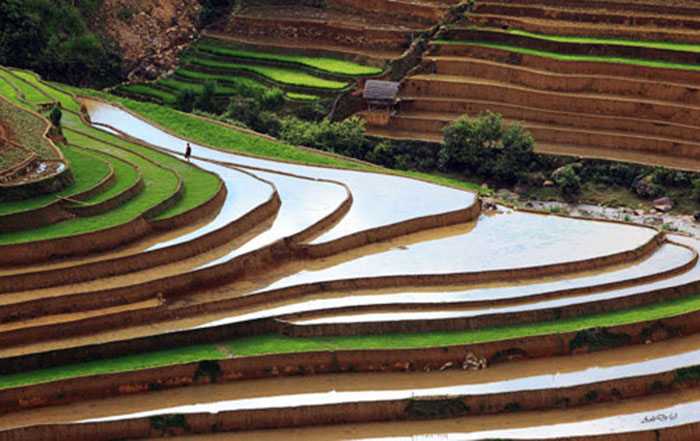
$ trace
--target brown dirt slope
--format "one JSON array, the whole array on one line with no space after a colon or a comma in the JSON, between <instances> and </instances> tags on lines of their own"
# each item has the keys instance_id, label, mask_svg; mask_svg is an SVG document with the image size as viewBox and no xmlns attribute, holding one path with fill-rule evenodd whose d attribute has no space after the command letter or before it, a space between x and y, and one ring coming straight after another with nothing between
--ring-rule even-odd
<instances>
[{"instance_id":1,"label":"brown dirt slope","mask_svg":"<svg viewBox=\"0 0 700 441\"><path fill-rule=\"evenodd\" d=\"M103 27L100 32L116 42L123 59L130 80L153 79L172 68L176 61L176 54L181 50L194 38L200 6L198 0L104 0L99 11Z\"/></svg>"}]
</instances>

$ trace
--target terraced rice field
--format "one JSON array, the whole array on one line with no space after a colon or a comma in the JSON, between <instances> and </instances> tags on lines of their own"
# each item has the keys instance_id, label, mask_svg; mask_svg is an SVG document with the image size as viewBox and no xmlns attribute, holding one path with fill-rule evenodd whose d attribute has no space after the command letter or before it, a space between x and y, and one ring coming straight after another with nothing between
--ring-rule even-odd
<instances>
[{"instance_id":1,"label":"terraced rice field","mask_svg":"<svg viewBox=\"0 0 700 441\"><path fill-rule=\"evenodd\" d=\"M700 146L696 143L698 126L695 115L700 87L697 71L700 64L695 3L682 1L669 8L657 2L557 2L546 0L531 2L477 0L461 25L448 27L440 32L423 55L422 71L403 80L398 113L386 125L369 127L371 134L393 138L441 142L441 130L464 113L473 116L487 110L502 114L506 121L520 121L536 140L536 152L597 157L699 170Z\"/></svg>"},{"instance_id":2,"label":"terraced rice field","mask_svg":"<svg viewBox=\"0 0 700 441\"><path fill-rule=\"evenodd\" d=\"M117 178L83 201L98 206L142 182L138 192L92 216L79 216L50 225L1 235L4 260L0 273L0 440L232 439L564 439L646 439L691 440L700 433L699 360L700 269L698 240L641 226L538 214L501 206L483 213L477 194L352 163L355 169L281 161L236 153L237 143L263 144L254 136L230 131L231 144L207 145L208 135L232 128L168 110L165 129L117 105L90 98L78 98L27 73L15 72L26 84L62 104L69 152L102 163L102 175ZM112 226L85 228L62 239L45 229L106 218ZM185 194L155 214L145 215L181 186ZM191 163L180 157L188 140L194 149ZM26 98L8 90L8 99L33 104ZM267 141L270 155L288 148ZM338 165L336 158L318 157L315 162ZM34 216L30 210L14 212L24 220ZM74 158L76 173L90 167Z\"/></svg>"}]
</instances>

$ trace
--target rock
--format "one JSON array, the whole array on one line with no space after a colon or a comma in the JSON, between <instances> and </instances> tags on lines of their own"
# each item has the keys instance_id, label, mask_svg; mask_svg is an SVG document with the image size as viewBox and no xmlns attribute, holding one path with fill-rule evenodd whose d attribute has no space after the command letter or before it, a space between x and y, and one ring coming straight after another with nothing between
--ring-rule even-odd
<instances>
[{"instance_id":1,"label":"rock","mask_svg":"<svg viewBox=\"0 0 700 441\"><path fill-rule=\"evenodd\" d=\"M644 210L638 209L639 210L634 210L634 214L637 216L643 216L645 214Z\"/></svg>"},{"instance_id":2,"label":"rock","mask_svg":"<svg viewBox=\"0 0 700 441\"><path fill-rule=\"evenodd\" d=\"M653 225L659 225L663 224L663 218L660 216L648 216L644 218L644 222Z\"/></svg>"},{"instance_id":3,"label":"rock","mask_svg":"<svg viewBox=\"0 0 700 441\"><path fill-rule=\"evenodd\" d=\"M462 370L479 370L487 368L487 360L483 357L478 357L474 355L471 351L466 356L462 364Z\"/></svg>"},{"instance_id":4,"label":"rock","mask_svg":"<svg viewBox=\"0 0 700 441\"><path fill-rule=\"evenodd\" d=\"M509 201L517 201L519 200L519 196L518 194L506 189L499 189L497 193L500 198Z\"/></svg>"},{"instance_id":5,"label":"rock","mask_svg":"<svg viewBox=\"0 0 700 441\"><path fill-rule=\"evenodd\" d=\"M534 206L532 202L527 202L526 204L525 202L525 207L530 208L534 208Z\"/></svg>"},{"instance_id":6,"label":"rock","mask_svg":"<svg viewBox=\"0 0 700 441\"><path fill-rule=\"evenodd\" d=\"M694 217L695 222L700 222L700 211L695 211L693 214L693 219Z\"/></svg>"},{"instance_id":7,"label":"rock","mask_svg":"<svg viewBox=\"0 0 700 441\"><path fill-rule=\"evenodd\" d=\"M545 187L553 187L555 185L553 181L548 179L544 181L542 185Z\"/></svg>"},{"instance_id":8,"label":"rock","mask_svg":"<svg viewBox=\"0 0 700 441\"><path fill-rule=\"evenodd\" d=\"M637 195L643 198L649 198L656 197L662 194L662 189L651 181L651 177L649 176L639 180L633 184L633 189Z\"/></svg>"},{"instance_id":9,"label":"rock","mask_svg":"<svg viewBox=\"0 0 700 441\"><path fill-rule=\"evenodd\" d=\"M519 195L525 193L526 189L524 186L522 186L518 185L512 190Z\"/></svg>"},{"instance_id":10,"label":"rock","mask_svg":"<svg viewBox=\"0 0 700 441\"><path fill-rule=\"evenodd\" d=\"M635 215L635 211L627 207L623 207L621 210L621 213L624 214L631 215Z\"/></svg>"},{"instance_id":11,"label":"rock","mask_svg":"<svg viewBox=\"0 0 700 441\"><path fill-rule=\"evenodd\" d=\"M531 172L526 175L527 179L527 182L532 185L542 185L546 180L546 176L541 172Z\"/></svg>"},{"instance_id":12,"label":"rock","mask_svg":"<svg viewBox=\"0 0 700 441\"><path fill-rule=\"evenodd\" d=\"M662 212L666 212L670 211L673 207L673 202L671 198L667 196L654 200L653 205L655 209Z\"/></svg>"},{"instance_id":13,"label":"rock","mask_svg":"<svg viewBox=\"0 0 700 441\"><path fill-rule=\"evenodd\" d=\"M489 190L487 189L491 189L490 188L488 184L489 183L484 182L481 186L481 188Z\"/></svg>"}]
</instances>

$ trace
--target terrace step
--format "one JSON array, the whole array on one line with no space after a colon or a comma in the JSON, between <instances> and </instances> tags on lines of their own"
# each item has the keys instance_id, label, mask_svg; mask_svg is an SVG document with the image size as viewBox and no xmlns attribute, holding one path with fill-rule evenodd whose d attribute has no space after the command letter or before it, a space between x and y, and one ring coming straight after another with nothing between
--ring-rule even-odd
<instances>
[{"instance_id":1,"label":"terrace step","mask_svg":"<svg viewBox=\"0 0 700 441\"><path fill-rule=\"evenodd\" d=\"M692 16L697 16L700 12L700 8L695 0L677 0L673 1L673 7L669 7L669 4L662 2L650 0L615 0L611 1L595 0L534 0L526 5L533 5L565 9L570 9L593 10L610 12L614 11L619 12L631 12L669 15ZM516 4L523 4L523 0L478 0L474 3L477 8L482 3L495 4L499 4L508 6Z\"/></svg>"},{"instance_id":2,"label":"terrace step","mask_svg":"<svg viewBox=\"0 0 700 441\"><path fill-rule=\"evenodd\" d=\"M521 52L517 52L519 46L489 47L467 42L454 44L442 44L434 42L430 44L432 48L428 53L432 54L424 57L425 61L430 62L433 58L438 62L443 59L447 62L458 62L465 58L488 60L509 65L546 71L552 73L579 75L599 75L603 72L606 76L642 79L653 81L661 81L667 83L696 85L698 81L698 70L688 69L643 65L636 63L634 59L629 59L630 63L615 62L614 58L609 61L593 61L583 56L579 59L571 60L559 60L546 55L556 56L561 54L550 52L541 52L541 55Z\"/></svg>"},{"instance_id":3,"label":"terrace step","mask_svg":"<svg viewBox=\"0 0 700 441\"><path fill-rule=\"evenodd\" d=\"M526 48L532 50L569 55L588 56L598 56L629 59L639 59L652 61L693 65L700 63L700 52L697 45L669 45L660 44L675 40L669 39L659 42L641 35L633 35L626 39L632 42L619 42L614 39L594 37L601 42L591 42L575 40L566 40L562 41L547 37L558 35L554 32L540 31L531 31L531 35L504 30L494 27L459 27L445 29L438 34L438 39L458 42L480 42ZM696 33L700 40L700 30ZM567 37L572 34L563 34ZM565 26L565 30L571 29Z\"/></svg>"},{"instance_id":4,"label":"terrace step","mask_svg":"<svg viewBox=\"0 0 700 441\"><path fill-rule=\"evenodd\" d=\"M695 30L664 28L659 28L651 26L626 28L617 25L541 19L525 17L516 17L507 15L485 14L469 14L466 21L472 25L487 27L500 27L505 24L512 28L543 34L566 36L576 36L610 38L615 38L629 40L635 40L700 44L700 32Z\"/></svg>"},{"instance_id":5,"label":"terrace step","mask_svg":"<svg viewBox=\"0 0 700 441\"><path fill-rule=\"evenodd\" d=\"M444 121L453 121L463 115L473 116L488 110L501 114L505 119L517 121L526 120L533 123L548 124L576 128L584 128L590 130L603 130L625 132L639 134L644 133L655 136L694 142L700 137L700 127L689 125L670 123L660 120L640 120L634 117L609 116L587 113L570 112L484 100L454 99L444 99L440 97L406 97L400 103L400 112L393 118L397 120L404 117L416 119L438 119ZM434 126L429 130L435 130Z\"/></svg>"},{"instance_id":6,"label":"terrace step","mask_svg":"<svg viewBox=\"0 0 700 441\"><path fill-rule=\"evenodd\" d=\"M299 53L310 56L327 56L332 57L340 55L340 59L347 59L350 61L358 61L356 57L366 58L382 64L391 59L399 57L403 51L397 50L367 48L348 45L335 45L327 44L323 41L311 40L310 41L263 37L251 38L240 37L232 34L228 34L209 30L204 30L201 34L205 37L221 40L233 44L239 44L247 47L260 49L262 47L267 51L274 52L276 48L283 50L283 53Z\"/></svg>"},{"instance_id":7,"label":"terrace step","mask_svg":"<svg viewBox=\"0 0 700 441\"><path fill-rule=\"evenodd\" d=\"M692 125L700 119L700 106L650 99L632 98L624 96L583 93L555 92L486 79L460 76L429 75L413 76L405 82L401 95L407 97L423 96L442 97L448 99L465 99L501 102L552 110L624 117L632 115L641 120L657 121L662 120L675 123Z\"/></svg>"},{"instance_id":8,"label":"terrace step","mask_svg":"<svg viewBox=\"0 0 700 441\"><path fill-rule=\"evenodd\" d=\"M429 81L455 81L458 77L470 82L472 78L487 78L491 80L543 90L563 92L588 93L634 97L687 104L700 105L700 82L682 84L663 81L660 77L655 81L630 77L609 76L602 72L595 74L556 73L530 67L524 67L477 59L454 57L431 57L429 62L434 63L434 74L413 75L405 81L409 83L416 80Z\"/></svg>"},{"instance_id":9,"label":"terrace step","mask_svg":"<svg viewBox=\"0 0 700 441\"><path fill-rule=\"evenodd\" d=\"M634 27L636 29L648 27L696 30L700 29L700 19L697 18L700 13L700 8L690 10L695 15L680 14L672 8L667 8L654 12L639 12L632 10L623 11L599 9L594 9L581 2L578 6L547 6L529 3L523 3L511 2L507 4L496 1L477 1L471 13L498 16L510 16L520 18L526 18L589 23Z\"/></svg>"}]
</instances>

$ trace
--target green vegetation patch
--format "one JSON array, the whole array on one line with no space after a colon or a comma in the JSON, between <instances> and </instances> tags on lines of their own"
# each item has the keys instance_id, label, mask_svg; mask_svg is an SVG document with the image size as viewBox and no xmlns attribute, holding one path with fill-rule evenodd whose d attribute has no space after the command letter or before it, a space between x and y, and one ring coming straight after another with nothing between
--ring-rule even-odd
<instances>
[{"instance_id":1,"label":"green vegetation patch","mask_svg":"<svg viewBox=\"0 0 700 441\"><path fill-rule=\"evenodd\" d=\"M35 153L40 157L46 159L58 159L59 155L49 142L43 135L47 128L47 122L32 114L20 108L0 100L0 119L4 121L9 127L12 133L13 139L23 147Z\"/></svg>"},{"instance_id":2,"label":"green vegetation patch","mask_svg":"<svg viewBox=\"0 0 700 441\"><path fill-rule=\"evenodd\" d=\"M505 31L511 34L544 40L551 41L568 43L585 44L617 45L635 47L639 47L668 50L690 52L700 53L700 45L696 44L667 42L651 41L632 40L609 38L598 38L582 36L565 36L541 34L515 29L509 29Z\"/></svg>"},{"instance_id":3,"label":"green vegetation patch","mask_svg":"<svg viewBox=\"0 0 700 441\"><path fill-rule=\"evenodd\" d=\"M284 85L304 87L331 90L340 90L348 87L349 83L340 81L329 80L313 76L305 72L293 69L272 67L237 63L230 63L218 61L195 58L190 58L186 64L213 69L218 69L236 72L244 71L263 76L277 83Z\"/></svg>"},{"instance_id":4,"label":"green vegetation patch","mask_svg":"<svg viewBox=\"0 0 700 441\"><path fill-rule=\"evenodd\" d=\"M289 92L284 95L289 99L291 100L302 101L311 101L311 102L320 100L320 97L319 97L315 95L305 94L299 93Z\"/></svg>"},{"instance_id":5,"label":"green vegetation patch","mask_svg":"<svg viewBox=\"0 0 700 441\"><path fill-rule=\"evenodd\" d=\"M635 65L647 67L691 70L695 71L700 70L700 65L679 63L655 60L604 56L574 55L570 55L531 49L521 47L495 43L478 42L454 40L435 40L434 44L460 44L499 49L511 52L519 53L538 56L564 61L602 62Z\"/></svg>"},{"instance_id":6,"label":"green vegetation patch","mask_svg":"<svg viewBox=\"0 0 700 441\"><path fill-rule=\"evenodd\" d=\"M36 88L42 90L51 97L60 102L63 108L77 112L80 112L80 106L70 95L47 86L40 82L38 77L33 73L16 70L12 70L13 74L28 81Z\"/></svg>"},{"instance_id":7,"label":"green vegetation patch","mask_svg":"<svg viewBox=\"0 0 700 441\"><path fill-rule=\"evenodd\" d=\"M612 326L671 317L700 309L700 293L689 297L647 306L597 315L590 315L551 322L541 322L470 330L443 332L376 335L359 335L339 337L296 338L277 335L266 335L242 339L228 345L231 351L238 356L248 356L279 353L321 350L407 348L417 348L464 344L472 344L533 336L572 332L604 326Z\"/></svg>"},{"instance_id":8,"label":"green vegetation patch","mask_svg":"<svg viewBox=\"0 0 700 441\"><path fill-rule=\"evenodd\" d=\"M59 197L69 197L74 194L87 190L98 183L108 175L109 171L108 165L103 161L85 154L77 149L67 146L62 148L65 157L70 163L74 179L73 184L56 193L44 195L24 200L4 202L0 205L0 215L30 210L42 207L54 201ZM2 234L1 243L7 234Z\"/></svg>"},{"instance_id":9,"label":"green vegetation patch","mask_svg":"<svg viewBox=\"0 0 700 441\"><path fill-rule=\"evenodd\" d=\"M87 204L96 204L112 198L125 191L137 182L139 176L135 167L131 164L106 154L92 150L86 152L92 156L99 158L111 164L117 178L115 183L105 191L81 202Z\"/></svg>"},{"instance_id":10,"label":"green vegetation patch","mask_svg":"<svg viewBox=\"0 0 700 441\"><path fill-rule=\"evenodd\" d=\"M147 84L121 84L115 89L119 92L138 95L155 98L166 104L171 105L175 103L175 95L171 93L154 87Z\"/></svg>"},{"instance_id":11,"label":"green vegetation patch","mask_svg":"<svg viewBox=\"0 0 700 441\"><path fill-rule=\"evenodd\" d=\"M195 47L199 51L216 55L225 56L255 60L274 61L301 65L329 73L346 76L367 76L380 74L382 69L375 67L361 65L353 62L324 57L314 57L258 52L240 49L233 49L215 45L199 44Z\"/></svg>"},{"instance_id":12,"label":"green vegetation patch","mask_svg":"<svg viewBox=\"0 0 700 441\"><path fill-rule=\"evenodd\" d=\"M45 95L39 90L33 87L25 82L12 77L13 76L7 73L8 72L3 72L9 80L13 81L13 83L21 92L24 96L25 100L32 104L47 103L53 101Z\"/></svg>"},{"instance_id":13,"label":"green vegetation patch","mask_svg":"<svg viewBox=\"0 0 700 441\"><path fill-rule=\"evenodd\" d=\"M93 361L74 365L70 365L8 375L0 377L0 388L7 388L87 375L92 375L135 370L161 366L215 359L220 359L225 357L214 345L187 346L186 350L180 349L174 349L102 360Z\"/></svg>"},{"instance_id":14,"label":"green vegetation patch","mask_svg":"<svg viewBox=\"0 0 700 441\"><path fill-rule=\"evenodd\" d=\"M100 139L122 147L116 150L102 143L96 147L118 155L126 150L130 152L136 152L155 161L155 165L135 155L123 159L132 164L136 165L140 168L146 188L142 194L148 192L150 187L161 187L171 195L177 184L177 178L172 174L171 170L175 171L181 177L186 190L179 202L154 219L162 219L174 216L187 211L199 205L212 198L216 193L219 187L219 179L217 175L198 168L173 156L131 143L97 129L84 125L76 115L68 113L64 117L66 125L71 125L77 129ZM79 105L75 101L72 96L55 88L40 84L37 78L33 76L32 83L46 91L50 95L56 97L64 107ZM88 147L94 144L94 140L84 137L82 142L76 142L80 145ZM74 138L80 135L72 134ZM165 171L162 167L170 169Z\"/></svg>"},{"instance_id":15,"label":"green vegetation patch","mask_svg":"<svg viewBox=\"0 0 700 441\"><path fill-rule=\"evenodd\" d=\"M200 82L203 82L210 79L231 86L237 91L236 94L254 94L256 91L261 92L269 88L254 80L246 77L230 75L205 73L181 68L174 72L174 77L180 77Z\"/></svg>"}]
</instances>

